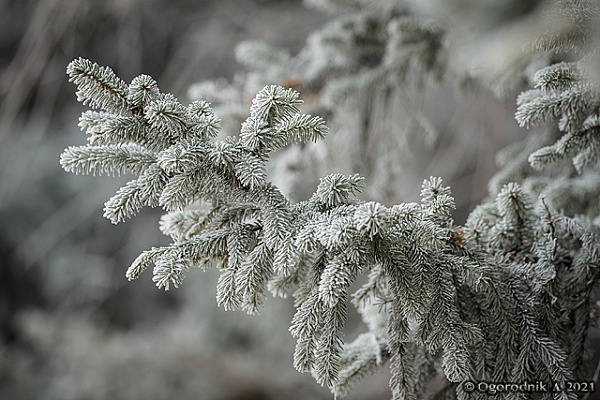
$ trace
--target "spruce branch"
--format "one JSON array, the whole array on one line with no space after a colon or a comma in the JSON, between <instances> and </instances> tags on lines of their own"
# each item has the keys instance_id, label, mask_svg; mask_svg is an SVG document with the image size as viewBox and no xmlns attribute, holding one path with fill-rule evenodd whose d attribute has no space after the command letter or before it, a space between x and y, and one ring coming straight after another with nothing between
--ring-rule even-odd
<instances>
[{"instance_id":1,"label":"spruce branch","mask_svg":"<svg viewBox=\"0 0 600 400\"><path fill-rule=\"evenodd\" d=\"M130 171L131 173L138 174L145 170L148 166L156 162L154 153L140 145L133 143L118 145L105 145L97 146L93 145L81 146L71 146L62 153L60 161L61 165L66 171L78 174L80 173L93 175L107 173L113 175L119 175L125 171Z\"/></svg>"},{"instance_id":2,"label":"spruce branch","mask_svg":"<svg viewBox=\"0 0 600 400\"><path fill-rule=\"evenodd\" d=\"M465 226L457 226L451 216L456 204L449 188L437 177L423 181L420 202L389 206L355 197L363 188L363 177L332 174L322 178L310 200L293 203L267 178L266 167L272 152L298 142L321 140L329 133L323 118L300 113L299 92L274 85L265 86L255 97L238 136L217 140L220 121L205 100L185 106L171 95L161 93L153 79L142 74L127 86L109 70L81 58L68 67L82 102L106 111L86 111L79 124L90 137L89 145L67 148L60 159L64 169L77 173L119 173L125 169L137 175L105 203L105 216L116 224L134 214L143 206L162 206L168 213L160 219L161 232L172 237L173 244L144 251L127 270L127 279L136 279L153 264L153 282L160 288L179 287L190 268L218 266L217 303L228 310L241 309L254 314L262 308L267 291L283 297L292 293L296 310L289 329L296 342L294 365L300 372L308 372L338 395L347 394L354 383L388 363L392 373L390 385L394 399L417 399L438 376L445 379L444 393L463 398L460 382L471 379L517 382L545 379L563 383L576 377L574 364L581 361L589 324L589 309L599 277L600 254L597 224L581 218L557 218L547 203L540 213L522 186L512 182L503 186L495 198L472 211ZM588 152L586 145L596 143L596 94L571 65L560 65L537 74L538 88L521 96L517 119L525 126L553 116L565 117L563 138L537 155L540 166L551 159L575 155L580 165L593 166L597 152ZM369 25L369 19L357 19L348 25L362 42L364 53L381 51L385 29ZM358 309L368 331L348 345L342 341L350 303ZM407 43L417 43L419 34L439 39L437 30L421 31L398 25ZM562 313L574 316L572 321L554 317ZM357 282L363 282L353 294L348 293Z\"/></svg>"},{"instance_id":3,"label":"spruce branch","mask_svg":"<svg viewBox=\"0 0 600 400\"><path fill-rule=\"evenodd\" d=\"M69 81L77 85L78 89L76 93L77 100L94 108L99 108L109 112L121 113L129 111L128 95L129 89L125 82L118 78L111 68L106 67L102 67L86 59L80 58L71 62L66 69L69 76Z\"/></svg>"},{"instance_id":4,"label":"spruce branch","mask_svg":"<svg viewBox=\"0 0 600 400\"><path fill-rule=\"evenodd\" d=\"M129 87L128 97L127 99L129 103L135 109L143 110L147 105L159 98L160 92L157 82L153 78L148 75L142 74L133 79Z\"/></svg>"}]
</instances>

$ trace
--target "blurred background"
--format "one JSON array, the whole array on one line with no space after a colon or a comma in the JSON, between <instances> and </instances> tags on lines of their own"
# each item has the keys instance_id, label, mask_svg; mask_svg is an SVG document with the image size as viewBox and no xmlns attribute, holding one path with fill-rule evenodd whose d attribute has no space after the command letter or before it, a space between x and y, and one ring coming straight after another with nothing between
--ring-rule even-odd
<instances>
[{"instance_id":1,"label":"blurred background","mask_svg":"<svg viewBox=\"0 0 600 400\"><path fill-rule=\"evenodd\" d=\"M145 209L136 217L115 227L102 217L102 204L130 178L77 176L63 172L58 159L64 147L86 143L77 126L79 115L85 108L75 101L75 87L66 80L65 68L73 58L84 57L111 68L127 82L143 72L156 78L163 92L172 92L185 104L190 86L197 82L231 77L241 68L234 58L235 45L243 40L259 39L294 54L301 49L308 35L332 17L293 0L97 0L0 0L0 399L200 399L219 400L332 399L332 395L309 376L297 373L292 366L294 342L287 330L293 314L291 300L273 299L259 317L220 310L215 303L216 272L191 271L181 288L167 292L156 290L149 273L130 283L123 274L140 251L170 242L158 230L159 209ZM459 92L446 83L419 86L418 97L410 107L418 107L436 137L434 146L417 140L415 152L400 149L385 160L401 159L409 165L392 187L378 187L375 178L369 196L389 204L418 200L421 181L431 175L442 176L457 198L456 221L463 222L468 212L487 195L487 182L497 169L494 160L497 150L525 136L513 120L515 91L502 98L482 88ZM486 1L498 13L480 12L491 20L480 22L484 29L494 29L527 14L538 2ZM388 378L384 372L363 382L348 399L389 399ZM348 341L362 330L354 314L348 324ZM297 197L305 197L317 187L313 179ZM332 132L334 143L344 142L343 132ZM439 3L435 11L445 12Z\"/></svg>"}]
</instances>

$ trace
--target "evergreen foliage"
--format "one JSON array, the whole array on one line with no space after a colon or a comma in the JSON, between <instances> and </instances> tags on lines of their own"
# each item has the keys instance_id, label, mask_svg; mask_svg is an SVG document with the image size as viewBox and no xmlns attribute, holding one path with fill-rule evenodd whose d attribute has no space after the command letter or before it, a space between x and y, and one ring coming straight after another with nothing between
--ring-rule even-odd
<instances>
[{"instance_id":1,"label":"evergreen foliage","mask_svg":"<svg viewBox=\"0 0 600 400\"><path fill-rule=\"evenodd\" d=\"M137 175L105 203L104 213L114 224L123 221L145 206L162 206L167 212L160 221L161 231L172 238L172 245L144 251L127 270L127 277L134 280L153 264L153 280L160 289L180 285L189 269L215 266L222 271L217 284L217 302L227 310L240 308L251 314L260 311L266 294L294 297L295 313L289 330L297 342L293 362L297 370L310 373L339 397L348 394L356 382L388 364L392 373L390 385L394 399L488 397L488 393L469 392L463 382L554 382L563 387L567 381L590 380L587 352L591 327L597 322L596 308L600 260L599 174L598 85L588 72L594 59L586 36L567 29L539 40L537 47L546 50L577 49L582 60L547 65L534 75L535 87L519 96L516 118L525 127L557 117L559 139L536 150L539 144L557 136L554 128L520 149L505 152L505 168L490 184L495 198L476 207L463 227L453 221L454 198L441 179L432 177L423 182L420 202L386 206L378 202L358 200L364 180L358 175L331 174L323 178L310 199L293 203L267 180L266 165L273 152L296 143L323 140L329 132L323 118L301 113L298 91L276 85L265 85L254 98L238 135L217 139L221 122L206 101L196 101L186 107L171 95L161 93L153 79L143 74L127 85L110 70L83 59L74 60L67 69L81 102L101 111L85 111L79 126L89 135L89 145L66 148L60 164L69 172L119 174L126 171ZM357 103L368 103L360 94L363 88L407 71L405 66L416 60L425 69L439 75L447 70L441 44L444 32L427 21L416 19L397 3L316 1L312 4L336 12L351 4L353 15L336 21L312 40L326 42L337 56L326 58L328 65L303 64L262 45L248 44L238 54L255 66L269 65L274 69L263 76L283 76L287 63L306 66L301 88L321 87L342 68L346 77L333 81ZM356 307L368 330L349 344L342 341L349 305ZM588 24L596 15L592 3L567 1L573 21ZM538 394L543 398L576 399L579 393L559 391ZM526 160L539 171L551 164L560 164L558 176L525 169ZM505 398L533 398L531 393L511 392ZM576 203L574 214L560 204ZM576 170L559 163L570 158Z\"/></svg>"},{"instance_id":2,"label":"evergreen foliage","mask_svg":"<svg viewBox=\"0 0 600 400\"><path fill-rule=\"evenodd\" d=\"M238 130L237 121L241 122L245 117L246 99L250 98L264 86L274 83L296 89L305 95L307 111L325 117L334 132L343 131L343 135L331 135L326 148L333 149L325 160L320 159L316 146L305 146L301 151L305 158L315 158L320 168L314 181L332 169L359 173L372 183L364 192L369 197L391 202L398 197L395 183L408 169L407 162L400 158L393 167L381 157L372 157L371 154L383 154L399 148L398 143L412 141L431 147L438 135L433 125L414 103L418 101L422 85L402 85L416 74L428 75L439 81L445 76L461 75L458 80L465 80L465 74L449 67L447 63L447 42L444 30L437 21L414 15L404 1L327 1L306 1L308 6L328 13L333 18L321 28L311 33L304 47L295 55L256 40L241 42L236 49L236 58L247 69L235 77L230 84L222 81L197 83L190 88L189 95L192 99L208 99L213 103L215 111L223 118L224 134L236 135ZM285 163L285 153L274 159L274 163Z\"/></svg>"}]
</instances>

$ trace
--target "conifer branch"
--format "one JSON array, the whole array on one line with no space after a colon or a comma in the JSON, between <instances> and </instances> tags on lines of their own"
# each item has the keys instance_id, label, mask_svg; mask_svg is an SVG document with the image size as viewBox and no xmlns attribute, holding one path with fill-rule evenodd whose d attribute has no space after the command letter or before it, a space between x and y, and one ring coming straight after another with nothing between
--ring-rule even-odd
<instances>
[{"instance_id":1,"label":"conifer branch","mask_svg":"<svg viewBox=\"0 0 600 400\"><path fill-rule=\"evenodd\" d=\"M109 112L121 113L129 111L129 104L127 100L128 94L128 86L120 79L119 79L111 69L107 67L102 67L86 59L80 58L71 62L67 68L67 72L70 78L69 81L77 85L78 89L76 93L78 101L95 108L99 108Z\"/></svg>"},{"instance_id":2,"label":"conifer branch","mask_svg":"<svg viewBox=\"0 0 600 400\"><path fill-rule=\"evenodd\" d=\"M569 217L552 210L552 196L539 212L523 184L506 183L493 199L475 208L464 226L457 226L451 216L456 204L451 192L438 177L423 181L420 202L390 206L356 198L363 188L363 177L332 174L322 178L310 200L294 203L267 179L266 166L273 151L298 143L325 139L329 129L322 118L300 113L299 92L276 85L265 86L253 100L239 136L218 140L220 121L206 101L196 101L186 107L173 96L161 93L155 80L142 74L126 86L111 70L79 58L67 68L82 103L105 110L84 112L79 125L90 137L88 145L65 149L60 164L69 172L118 174L126 170L137 175L105 203L104 215L116 224L147 206L161 206L168 212L160 221L160 230L173 239L173 244L144 251L127 270L127 279L136 279L153 264L153 283L166 290L181 285L190 268L215 266L221 270L217 285L217 303L227 310L240 309L252 314L261 311L267 292L284 297L292 293L296 310L289 329L296 341L294 368L309 373L341 397L358 381L389 363L393 399L418 399L439 376L447 380L440 393L465 399L461 383L467 379L503 382L550 380L561 383L582 377L581 364L589 332L590 312L600 277L600 242L597 218ZM526 127L557 116L564 136L533 154L529 160L537 168L570 156L585 180L584 167L594 171L600 152L597 117L600 100L577 63L563 63L542 69L535 77L537 88L521 95L516 119ZM370 72L368 79L383 79L388 67L416 58L433 69L442 46L442 30L412 20L396 19L390 29L374 26L375 38L365 31L369 20L355 18L345 26L362 45L360 54L383 60L384 68ZM358 309L368 331L348 345L342 341L350 303ZM394 36L396 50L398 59L384 58L386 34ZM362 284L352 295L349 290L364 277ZM600 187L587 179L580 187ZM322 2L333 8L335 1ZM354 44L342 41L351 50ZM570 179L571 189L578 180Z\"/></svg>"}]
</instances>

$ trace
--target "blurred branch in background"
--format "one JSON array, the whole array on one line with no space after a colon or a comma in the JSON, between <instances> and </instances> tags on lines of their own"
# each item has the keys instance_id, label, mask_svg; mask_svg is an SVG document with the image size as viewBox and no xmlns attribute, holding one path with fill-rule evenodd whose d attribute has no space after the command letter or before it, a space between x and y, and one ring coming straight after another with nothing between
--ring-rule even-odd
<instances>
[{"instance_id":1,"label":"blurred branch in background","mask_svg":"<svg viewBox=\"0 0 600 400\"><path fill-rule=\"evenodd\" d=\"M57 0L41 0L34 6L31 15L25 22L21 40L14 44L16 51L9 64L5 66L0 83L1 94L3 100L0 110L0 141L7 136L18 118L26 111L34 112L33 119L42 120L48 123L57 100L58 91L63 81L60 62L64 60L65 55L61 47L72 43L76 35L76 23L78 18L85 14L88 10L82 10L85 3L80 0L69 1ZM7 18L15 12L12 8L23 7L28 2L19 3L15 2L10 5L6 5L3 14Z\"/></svg>"}]
</instances>

